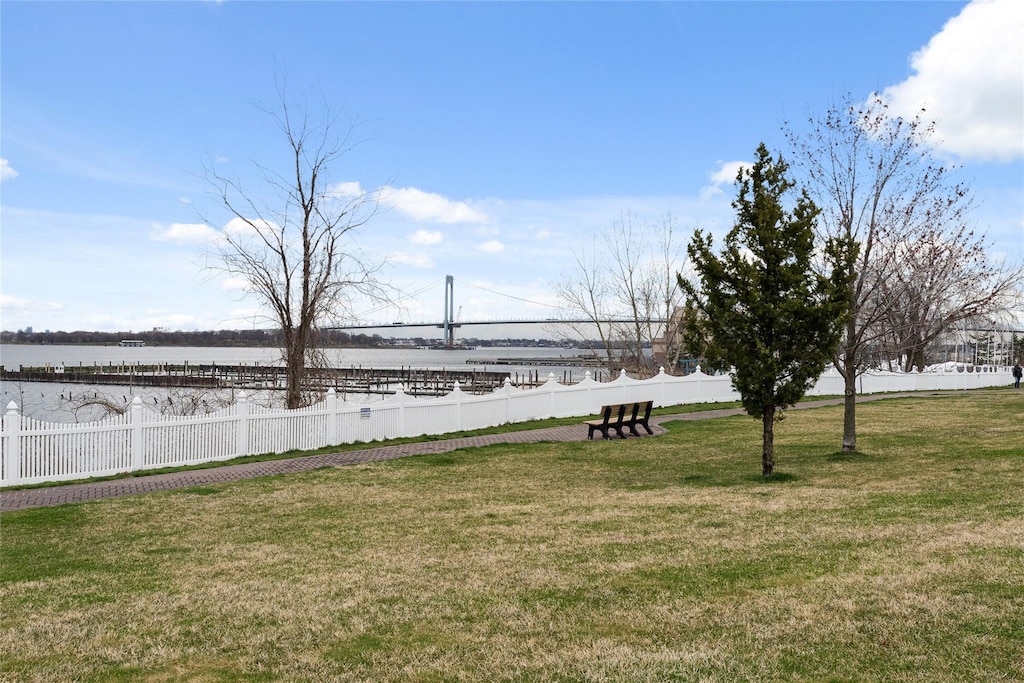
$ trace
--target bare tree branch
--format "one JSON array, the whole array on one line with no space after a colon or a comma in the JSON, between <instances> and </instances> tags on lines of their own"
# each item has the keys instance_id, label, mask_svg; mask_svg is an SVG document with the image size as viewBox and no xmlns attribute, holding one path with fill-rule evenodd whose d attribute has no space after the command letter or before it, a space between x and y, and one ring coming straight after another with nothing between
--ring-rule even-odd
<instances>
[{"instance_id":1,"label":"bare tree branch","mask_svg":"<svg viewBox=\"0 0 1024 683\"><path fill-rule=\"evenodd\" d=\"M314 118L305 106L296 107L288 99L284 79L278 79L278 106L264 109L276 124L289 151L286 173L270 165L253 162L259 182L251 186L207 168L206 178L212 192L233 220L220 228L220 239L213 252L214 269L247 282L247 292L268 309L269 316L281 327L287 373L286 404L293 409L307 402L303 394L307 365L319 357L316 351L317 329L342 317L351 316L353 296L387 300L387 286L378 278L384 263L371 263L362 256L352 236L377 213L379 193L360 192L355 196L343 196L330 190L331 167L353 149L352 125L337 135L338 116L324 100L319 117Z\"/></svg>"}]
</instances>

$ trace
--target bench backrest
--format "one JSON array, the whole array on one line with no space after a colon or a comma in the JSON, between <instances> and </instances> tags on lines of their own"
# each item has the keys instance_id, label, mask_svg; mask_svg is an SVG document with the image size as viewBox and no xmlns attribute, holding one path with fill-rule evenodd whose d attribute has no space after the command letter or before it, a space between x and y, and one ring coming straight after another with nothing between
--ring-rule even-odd
<instances>
[{"instance_id":1,"label":"bench backrest","mask_svg":"<svg viewBox=\"0 0 1024 683\"><path fill-rule=\"evenodd\" d=\"M621 423L624 418L624 415L627 408L627 404L610 404L602 407L602 421L607 424L612 423Z\"/></svg>"},{"instance_id":2,"label":"bench backrest","mask_svg":"<svg viewBox=\"0 0 1024 683\"><path fill-rule=\"evenodd\" d=\"M630 411L629 422L635 422L638 418L642 409L643 413L643 420L649 419L653 406L653 401L642 401L640 402L621 404L614 404L603 406L601 411L602 419L605 423L620 423L626 420L626 412Z\"/></svg>"}]
</instances>

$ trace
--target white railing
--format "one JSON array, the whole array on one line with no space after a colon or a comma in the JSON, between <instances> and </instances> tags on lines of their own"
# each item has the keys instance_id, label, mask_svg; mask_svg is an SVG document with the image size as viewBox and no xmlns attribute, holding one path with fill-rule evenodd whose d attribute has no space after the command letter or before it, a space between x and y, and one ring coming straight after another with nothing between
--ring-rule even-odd
<instances>
[{"instance_id":1,"label":"white railing","mask_svg":"<svg viewBox=\"0 0 1024 683\"><path fill-rule=\"evenodd\" d=\"M0 454L0 486L79 479L133 471L225 460L245 455L314 449L335 445L459 431L552 417L588 416L597 413L602 405L651 399L658 406L739 400L728 375L711 376L698 372L682 378L661 373L647 380L633 380L622 372L616 380L600 384L589 376L576 385L560 385L551 374L546 384L534 389L519 389L507 379L503 387L488 395L467 395L458 388L441 398L423 399L408 396L400 389L394 396L368 403L345 402L330 389L324 402L299 410L273 410L251 404L242 392L236 405L204 416L174 417L153 413L136 396L127 414L85 424L54 424L22 416L15 402L8 404L3 420ZM864 394L905 391L970 389L1010 384L1009 368L961 368L925 373L870 372L859 378L858 391ZM809 395L841 395L844 389L842 377L832 369L823 374Z\"/></svg>"}]
</instances>

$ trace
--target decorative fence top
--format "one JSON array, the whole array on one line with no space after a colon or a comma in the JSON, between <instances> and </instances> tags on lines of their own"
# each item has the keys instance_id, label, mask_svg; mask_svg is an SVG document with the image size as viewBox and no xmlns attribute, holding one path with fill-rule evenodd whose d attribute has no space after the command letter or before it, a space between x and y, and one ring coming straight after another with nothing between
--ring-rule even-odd
<instances>
[{"instance_id":1,"label":"decorative fence top","mask_svg":"<svg viewBox=\"0 0 1024 683\"><path fill-rule=\"evenodd\" d=\"M163 415L148 408L138 396L133 399L127 413L92 422L59 425L23 416L12 400L3 418L0 485L79 479L147 469L187 465L254 454L315 449L342 444L454 432L554 417L588 416L597 413L602 405L652 400L658 406L739 400L728 375L707 375L699 371L681 378L661 373L644 381L630 378L623 372L612 382L597 382L587 373L584 380L574 385L561 385L552 373L539 388L517 388L507 378L500 389L483 395L466 394L456 382L452 393L434 399L408 396L400 386L394 395L375 400L344 401L331 388L318 404L295 410L273 409L253 404L243 391L232 406L203 415L185 416ZM1011 384L1010 369L989 367L940 369L925 373L871 372L858 378L859 393L968 389ZM842 395L845 382L836 371L825 372L807 395Z\"/></svg>"}]
</instances>

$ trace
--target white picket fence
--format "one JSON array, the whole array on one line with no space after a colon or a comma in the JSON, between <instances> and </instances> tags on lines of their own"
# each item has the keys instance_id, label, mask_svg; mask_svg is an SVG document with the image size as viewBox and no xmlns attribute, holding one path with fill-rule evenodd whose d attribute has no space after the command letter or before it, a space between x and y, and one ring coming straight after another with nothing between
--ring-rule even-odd
<instances>
[{"instance_id":1,"label":"white picket fence","mask_svg":"<svg viewBox=\"0 0 1024 683\"><path fill-rule=\"evenodd\" d=\"M546 384L534 389L519 389L507 379L503 387L488 395L469 395L457 388L445 397L420 399L401 392L378 401L357 403L339 400L332 389L322 403L298 410L271 410L249 403L243 392L234 406L204 416L164 416L149 410L136 396L128 413L96 422L77 424L56 424L24 417L12 400L3 416L0 485L26 484L112 475L125 472L230 459L244 455L315 449L334 445L460 431L552 417L588 416L597 413L602 405L647 400L661 406L738 400L728 375L711 376L698 372L682 378L661 373L647 380L632 380L623 372L613 381L599 384L588 375L577 385L560 385L551 374ZM961 368L948 371L916 373L871 372L860 377L858 391L863 394L923 390L958 390L1005 385L1012 382L1009 368ZM823 374L809 395L842 395L843 380L833 369Z\"/></svg>"}]
</instances>

